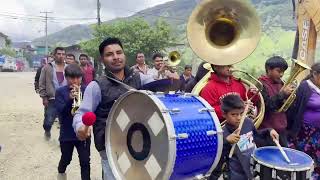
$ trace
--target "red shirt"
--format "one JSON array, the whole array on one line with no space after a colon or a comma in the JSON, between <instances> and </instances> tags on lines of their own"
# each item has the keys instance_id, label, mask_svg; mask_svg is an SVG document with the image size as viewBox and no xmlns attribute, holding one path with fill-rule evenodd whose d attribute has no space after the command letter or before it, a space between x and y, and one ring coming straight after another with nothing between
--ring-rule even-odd
<instances>
[{"instance_id":1,"label":"red shirt","mask_svg":"<svg viewBox=\"0 0 320 180\"><path fill-rule=\"evenodd\" d=\"M241 81L236 79L233 77L231 77L229 82L228 83L221 80L218 77L215 73L212 73L206 86L201 90L200 95L203 98L214 108L217 115L221 123L223 120L221 107L221 99L227 95L232 94L238 94L244 100L246 100L246 90L245 86L241 83Z\"/></svg>"},{"instance_id":2,"label":"red shirt","mask_svg":"<svg viewBox=\"0 0 320 180\"><path fill-rule=\"evenodd\" d=\"M82 80L84 85L87 86L94 78L94 69L91 65L87 65L83 67L82 68L83 78Z\"/></svg>"}]
</instances>

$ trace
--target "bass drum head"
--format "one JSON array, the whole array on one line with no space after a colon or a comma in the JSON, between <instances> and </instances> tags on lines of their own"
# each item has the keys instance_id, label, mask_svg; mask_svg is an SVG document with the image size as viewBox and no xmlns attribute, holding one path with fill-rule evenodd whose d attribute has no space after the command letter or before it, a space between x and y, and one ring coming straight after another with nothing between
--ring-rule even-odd
<instances>
[{"instance_id":1,"label":"bass drum head","mask_svg":"<svg viewBox=\"0 0 320 180\"><path fill-rule=\"evenodd\" d=\"M129 91L118 99L112 108L107 121L106 132L106 144L108 159L113 173L116 179L136 180L161 179L169 179L175 160L175 140L169 141L170 134L173 134L172 130L173 126L170 117L166 117L160 110L162 105L161 102L154 102L158 100L152 97L152 95L142 91Z\"/></svg>"}]
</instances>

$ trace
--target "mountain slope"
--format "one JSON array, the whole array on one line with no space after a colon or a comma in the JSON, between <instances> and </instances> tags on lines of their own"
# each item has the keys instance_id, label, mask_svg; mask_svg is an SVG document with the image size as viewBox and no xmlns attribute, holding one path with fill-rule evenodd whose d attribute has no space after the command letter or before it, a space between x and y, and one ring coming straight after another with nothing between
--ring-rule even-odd
<instances>
[{"instance_id":1,"label":"mountain slope","mask_svg":"<svg viewBox=\"0 0 320 180\"><path fill-rule=\"evenodd\" d=\"M189 16L196 5L196 0L175 0L150 8L141 11L137 13L132 16L125 18L121 18L105 22L103 23L111 23L118 20L123 19L128 19L138 17L142 17L147 21L152 24L159 18L166 20L170 25L174 27L174 30L181 32L185 31L185 25ZM295 20L292 19L292 6L289 1L277 0L252 0L251 2L253 3L257 10L261 19L263 30L266 31L275 27L280 27L285 30L295 30ZM92 30L90 26L84 25L73 25L53 34L48 36L48 40L50 45L58 44L72 45L84 40L90 39L92 36ZM45 38L41 37L34 40L33 42L37 45L44 44Z\"/></svg>"}]
</instances>

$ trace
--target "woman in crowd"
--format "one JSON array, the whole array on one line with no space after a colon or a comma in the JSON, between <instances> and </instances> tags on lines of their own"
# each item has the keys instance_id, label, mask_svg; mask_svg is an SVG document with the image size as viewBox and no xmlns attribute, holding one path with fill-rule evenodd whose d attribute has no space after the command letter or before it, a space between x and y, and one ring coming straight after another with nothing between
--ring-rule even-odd
<instances>
[{"instance_id":1,"label":"woman in crowd","mask_svg":"<svg viewBox=\"0 0 320 180\"><path fill-rule=\"evenodd\" d=\"M315 170L313 175L316 180L319 176L320 172L320 63L315 63L311 68L310 74L301 83L297 90L296 94L297 96L295 101L287 113L288 117L288 134L290 138L289 143L290 141L289 147L295 149L305 152L310 155L313 159L315 163Z\"/></svg>"}]
</instances>

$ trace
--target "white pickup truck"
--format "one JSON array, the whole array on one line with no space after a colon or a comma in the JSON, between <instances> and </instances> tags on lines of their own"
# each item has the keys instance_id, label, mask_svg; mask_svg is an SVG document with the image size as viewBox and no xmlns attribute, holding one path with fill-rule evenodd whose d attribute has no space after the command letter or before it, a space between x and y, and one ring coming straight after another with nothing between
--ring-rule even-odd
<instances>
[{"instance_id":1,"label":"white pickup truck","mask_svg":"<svg viewBox=\"0 0 320 180\"><path fill-rule=\"evenodd\" d=\"M16 60L14 58L10 57L7 56L5 59L5 61L2 67L2 71L5 71L16 72L17 70Z\"/></svg>"}]
</instances>

